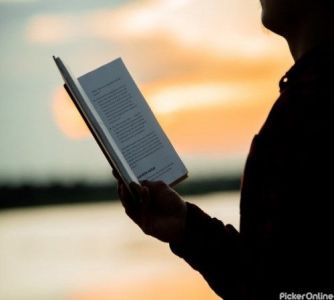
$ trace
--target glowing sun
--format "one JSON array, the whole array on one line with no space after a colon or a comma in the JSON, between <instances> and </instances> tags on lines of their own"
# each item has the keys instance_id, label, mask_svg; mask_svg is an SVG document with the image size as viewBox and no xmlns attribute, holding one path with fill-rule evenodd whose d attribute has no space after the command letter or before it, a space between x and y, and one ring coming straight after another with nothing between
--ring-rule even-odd
<instances>
[{"instance_id":1,"label":"glowing sun","mask_svg":"<svg viewBox=\"0 0 334 300\"><path fill-rule=\"evenodd\" d=\"M53 98L52 109L55 121L59 129L68 137L72 139L83 139L87 138L91 136L90 132L87 126L80 115L72 101L63 87L59 87L55 92Z\"/></svg>"}]
</instances>

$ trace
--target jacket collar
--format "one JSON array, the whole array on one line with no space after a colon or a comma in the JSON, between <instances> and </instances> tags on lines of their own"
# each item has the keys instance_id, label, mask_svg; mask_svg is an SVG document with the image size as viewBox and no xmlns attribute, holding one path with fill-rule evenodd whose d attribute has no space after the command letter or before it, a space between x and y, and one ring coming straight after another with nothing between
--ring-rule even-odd
<instances>
[{"instance_id":1,"label":"jacket collar","mask_svg":"<svg viewBox=\"0 0 334 300\"><path fill-rule=\"evenodd\" d=\"M315 48L307 53L294 64L291 68L281 79L279 83L280 91L282 93L287 89L297 84L304 83L309 83L312 81L319 79L319 77L330 79L330 78L334 79L334 47L319 47Z\"/></svg>"}]
</instances>

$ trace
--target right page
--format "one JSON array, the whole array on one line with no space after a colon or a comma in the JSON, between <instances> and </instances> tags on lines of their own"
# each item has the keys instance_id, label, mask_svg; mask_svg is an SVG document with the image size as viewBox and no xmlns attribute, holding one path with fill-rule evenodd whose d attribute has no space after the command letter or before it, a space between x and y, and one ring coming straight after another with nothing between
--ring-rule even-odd
<instances>
[{"instance_id":1,"label":"right page","mask_svg":"<svg viewBox=\"0 0 334 300\"><path fill-rule=\"evenodd\" d=\"M147 180L154 181L161 180L168 184L172 184L187 176L187 170L154 116L152 112L121 59L119 58L101 67L78 78L79 81L112 137L127 162L139 181Z\"/></svg>"}]
</instances>

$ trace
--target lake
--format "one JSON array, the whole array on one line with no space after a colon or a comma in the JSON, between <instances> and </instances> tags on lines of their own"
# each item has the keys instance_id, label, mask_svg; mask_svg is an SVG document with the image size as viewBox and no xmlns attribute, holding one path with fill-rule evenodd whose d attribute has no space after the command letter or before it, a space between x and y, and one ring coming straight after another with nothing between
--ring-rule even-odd
<instances>
[{"instance_id":1,"label":"lake","mask_svg":"<svg viewBox=\"0 0 334 300\"><path fill-rule=\"evenodd\" d=\"M65 299L86 300L100 300L104 299L121 300L127 299L146 300L189 299L193 300L208 299L219 299L210 289L204 280L181 259L171 253L167 245L145 235L126 216L119 202L103 202L89 204L54 206L8 210L0 213L0 299L13 300ZM238 228L239 218L239 192L219 193L184 198L197 204L208 213Z\"/></svg>"}]
</instances>

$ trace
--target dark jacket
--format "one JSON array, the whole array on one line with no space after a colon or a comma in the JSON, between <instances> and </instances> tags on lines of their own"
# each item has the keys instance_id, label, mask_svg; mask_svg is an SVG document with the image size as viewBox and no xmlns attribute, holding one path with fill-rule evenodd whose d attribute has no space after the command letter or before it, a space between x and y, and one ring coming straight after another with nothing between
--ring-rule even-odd
<instances>
[{"instance_id":1,"label":"dark jacket","mask_svg":"<svg viewBox=\"0 0 334 300\"><path fill-rule=\"evenodd\" d=\"M173 252L183 258L195 269L201 273L215 292L226 300L233 299L278 299L281 292L325 292L334 291L334 259L333 236L334 238L333 194L334 178L333 174L334 110L334 65L333 50L316 49L300 59L280 81L280 97L275 103L259 133L254 137L245 167L241 191L240 214L240 232L218 220L209 216L193 204L188 203L186 234L182 243L169 245Z\"/></svg>"}]
</instances>

